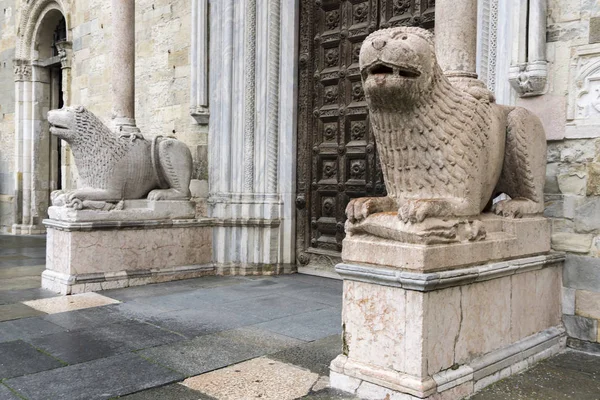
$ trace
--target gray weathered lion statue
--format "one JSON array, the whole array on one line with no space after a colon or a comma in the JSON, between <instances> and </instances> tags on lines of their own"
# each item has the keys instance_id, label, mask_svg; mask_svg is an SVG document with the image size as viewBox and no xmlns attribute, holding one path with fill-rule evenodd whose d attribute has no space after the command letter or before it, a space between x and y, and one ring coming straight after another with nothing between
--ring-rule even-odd
<instances>
[{"instance_id":1,"label":"gray weathered lion statue","mask_svg":"<svg viewBox=\"0 0 600 400\"><path fill-rule=\"evenodd\" d=\"M146 140L140 135L128 136L115 134L92 113L81 106L49 111L48 116L51 133L69 144L80 176L79 189L68 191L59 191L52 194L53 205L58 206L62 205L78 209L89 208L109 210L122 200L147 198L151 200L187 200L191 196L189 187L192 168L192 158L189 148L184 143L172 138L156 137L151 140Z\"/></svg>"},{"instance_id":2,"label":"gray weathered lion statue","mask_svg":"<svg viewBox=\"0 0 600 400\"><path fill-rule=\"evenodd\" d=\"M492 209L492 199L502 192L510 197L495 204L493 212L506 217L520 217L543 212L543 187L545 179L546 145L544 130L538 118L523 108L502 106L495 103L493 95L478 80L451 80L444 75L436 60L432 33L419 28L393 28L374 32L363 43L360 55L360 67L373 130L376 140L388 196L381 198L354 198L346 208L350 231L374 213L396 212L402 224L414 225L430 218L445 219L475 217L485 210Z\"/></svg>"}]
</instances>

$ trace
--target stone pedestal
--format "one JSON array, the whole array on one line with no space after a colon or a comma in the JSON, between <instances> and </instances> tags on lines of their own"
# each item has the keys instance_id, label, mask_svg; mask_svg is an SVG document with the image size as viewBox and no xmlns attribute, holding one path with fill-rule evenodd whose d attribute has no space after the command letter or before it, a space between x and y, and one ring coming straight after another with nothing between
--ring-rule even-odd
<instances>
[{"instance_id":1,"label":"stone pedestal","mask_svg":"<svg viewBox=\"0 0 600 400\"><path fill-rule=\"evenodd\" d=\"M194 219L193 202L166 202L126 201L124 209L116 211L79 211L52 206L48 213L55 218L44 220L47 231L46 269L42 275L42 287L63 294L71 294L190 278L215 274L215 269L212 261L212 219Z\"/></svg>"},{"instance_id":2,"label":"stone pedestal","mask_svg":"<svg viewBox=\"0 0 600 400\"><path fill-rule=\"evenodd\" d=\"M344 241L344 263L336 265L336 271L344 278L343 319L343 353L331 363L331 386L368 399L461 399L498 380L527 368L533 363L557 353L564 348L566 337L561 321L562 254L549 252L548 226L544 218L519 220L501 219L502 226L482 241L432 245L405 244L362 235L351 235Z\"/></svg>"}]
</instances>

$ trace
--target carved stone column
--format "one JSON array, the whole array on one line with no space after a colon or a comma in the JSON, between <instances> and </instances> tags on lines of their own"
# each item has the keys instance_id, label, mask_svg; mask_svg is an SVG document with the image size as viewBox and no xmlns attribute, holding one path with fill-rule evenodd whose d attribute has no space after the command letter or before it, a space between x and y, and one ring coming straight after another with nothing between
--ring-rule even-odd
<instances>
[{"instance_id":1,"label":"carved stone column","mask_svg":"<svg viewBox=\"0 0 600 400\"><path fill-rule=\"evenodd\" d=\"M437 0L435 8L435 21L436 53L440 66L448 75L476 78L477 50L477 0Z\"/></svg>"},{"instance_id":2,"label":"carved stone column","mask_svg":"<svg viewBox=\"0 0 600 400\"><path fill-rule=\"evenodd\" d=\"M210 0L210 79L209 176L210 184L209 215L217 220L214 232L214 260L223 273L256 274L280 273L292 269L294 260L294 224L295 118L296 110L295 97L298 0Z\"/></svg>"},{"instance_id":3,"label":"carved stone column","mask_svg":"<svg viewBox=\"0 0 600 400\"><path fill-rule=\"evenodd\" d=\"M113 116L115 127L119 130L126 131L130 130L137 131L135 119L135 0L112 0L112 20L113 40L112 45L113 49L112 68Z\"/></svg>"}]
</instances>

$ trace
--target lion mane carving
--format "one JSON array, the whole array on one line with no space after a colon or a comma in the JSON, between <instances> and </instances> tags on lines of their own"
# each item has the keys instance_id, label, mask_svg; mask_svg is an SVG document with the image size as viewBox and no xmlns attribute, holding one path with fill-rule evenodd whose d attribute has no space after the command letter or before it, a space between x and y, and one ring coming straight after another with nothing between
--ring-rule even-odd
<instances>
[{"instance_id":1,"label":"lion mane carving","mask_svg":"<svg viewBox=\"0 0 600 400\"><path fill-rule=\"evenodd\" d=\"M473 217L492 207L492 199L502 192L511 198L497 202L492 211L506 217L520 217L543 212L543 188L545 179L546 141L542 124L536 116L522 108L497 105L493 96L479 80L460 78L450 78L444 75L436 59L432 34L422 28L404 28L383 29L370 35L362 45L360 56L360 68L372 126L379 154L388 196L381 198L360 198L351 200L346 210L351 229L372 214L395 211L403 224L414 225L430 218L444 219Z\"/></svg>"},{"instance_id":2,"label":"lion mane carving","mask_svg":"<svg viewBox=\"0 0 600 400\"><path fill-rule=\"evenodd\" d=\"M110 210L113 204L117 204L122 200L147 198L151 200L188 200L191 196L189 186L192 168L192 157L189 149L184 143L172 138L156 137L151 140L145 140L140 134L128 135L116 135L92 113L83 107L79 106L53 110L48 113L51 133L69 144L80 176L79 189L68 191L58 191L52 194L53 206L66 206L78 209L87 208Z\"/></svg>"}]
</instances>

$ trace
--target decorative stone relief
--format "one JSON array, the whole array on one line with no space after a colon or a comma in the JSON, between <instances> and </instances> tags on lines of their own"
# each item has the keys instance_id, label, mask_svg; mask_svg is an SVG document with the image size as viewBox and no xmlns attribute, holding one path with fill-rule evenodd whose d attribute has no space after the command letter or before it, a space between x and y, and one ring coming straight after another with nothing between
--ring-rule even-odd
<instances>
[{"instance_id":1,"label":"decorative stone relief","mask_svg":"<svg viewBox=\"0 0 600 400\"><path fill-rule=\"evenodd\" d=\"M208 0L192 0L192 35L191 40L192 44L191 81L191 100L190 113L196 120L200 124L208 124L209 118L208 69L208 58L209 40L208 32L209 28L208 21Z\"/></svg>"},{"instance_id":2,"label":"decorative stone relief","mask_svg":"<svg viewBox=\"0 0 600 400\"><path fill-rule=\"evenodd\" d=\"M494 208L495 214L513 218L540 213L544 210L543 194L546 160L546 141L543 127L537 116L522 108L510 108L495 104L494 98L481 81L446 78L436 60L432 34L422 28L393 28L375 32L366 39L361 50L360 67L365 93L386 185L388 196L352 199L346 210L349 221L346 230L349 234L365 233L390 239L420 243L425 235L427 241L480 240L486 237L483 228L471 218L478 216L498 193L506 193L511 199L499 201ZM354 163L350 167L355 179L365 172L360 164Z\"/></svg>"},{"instance_id":3,"label":"decorative stone relief","mask_svg":"<svg viewBox=\"0 0 600 400\"><path fill-rule=\"evenodd\" d=\"M600 45L589 45L577 48L570 67L571 72L567 116L568 123L566 133L568 137L596 137L600 136L597 127L600 122Z\"/></svg>"},{"instance_id":4,"label":"decorative stone relief","mask_svg":"<svg viewBox=\"0 0 600 400\"><path fill-rule=\"evenodd\" d=\"M170 138L156 137L152 140L146 140L138 134L117 136L93 114L80 106L53 110L48 113L48 121L51 125L50 132L70 145L80 176L80 189L69 191L56 191L52 193L52 202L54 206L64 206L77 209L86 208L104 210L119 208L122 200L140 199L146 196L150 200L189 200L191 195L189 189L192 167L192 159L190 149L182 142Z\"/></svg>"}]
</instances>

